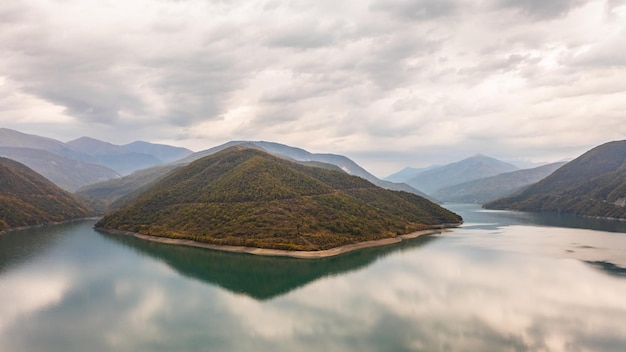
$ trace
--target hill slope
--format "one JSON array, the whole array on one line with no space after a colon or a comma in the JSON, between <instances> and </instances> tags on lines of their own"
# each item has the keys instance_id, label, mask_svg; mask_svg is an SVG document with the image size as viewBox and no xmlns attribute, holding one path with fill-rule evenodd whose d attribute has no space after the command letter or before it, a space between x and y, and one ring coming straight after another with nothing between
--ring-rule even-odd
<instances>
[{"instance_id":1,"label":"hill slope","mask_svg":"<svg viewBox=\"0 0 626 352\"><path fill-rule=\"evenodd\" d=\"M149 235L193 240L215 244L298 250L320 250L363 241L394 237L397 235L462 221L460 217L423 198L410 193L384 190L363 179L337 171L297 164L255 149L233 147L200 159L172 173L148 189L125 207L104 217L96 226L104 228L136 232Z\"/></svg>"},{"instance_id":2,"label":"hill slope","mask_svg":"<svg viewBox=\"0 0 626 352\"><path fill-rule=\"evenodd\" d=\"M88 205L71 194L61 189L43 177L27 167L15 161L0 157L0 232L15 227L29 226L62 221L89 216L92 211Z\"/></svg>"},{"instance_id":3,"label":"hill slope","mask_svg":"<svg viewBox=\"0 0 626 352\"><path fill-rule=\"evenodd\" d=\"M596 147L560 168L548 177L515 195L485 204L485 208L496 209L510 209L528 211L568 213L590 216L619 218L626 219L626 208L624 204L626 200L626 141L614 141Z\"/></svg>"},{"instance_id":4,"label":"hill slope","mask_svg":"<svg viewBox=\"0 0 626 352\"><path fill-rule=\"evenodd\" d=\"M510 195L546 177L565 164L564 162L560 162L541 166L536 168L519 170L467 182L460 184L442 188L435 192L433 196L443 201L454 202L470 202L483 203Z\"/></svg>"},{"instance_id":5,"label":"hill slope","mask_svg":"<svg viewBox=\"0 0 626 352\"><path fill-rule=\"evenodd\" d=\"M416 176L407 181L408 184L430 195L439 189L469 181L497 175L503 173L517 170L518 168L513 165L480 154L475 156L453 163L421 172Z\"/></svg>"}]
</instances>

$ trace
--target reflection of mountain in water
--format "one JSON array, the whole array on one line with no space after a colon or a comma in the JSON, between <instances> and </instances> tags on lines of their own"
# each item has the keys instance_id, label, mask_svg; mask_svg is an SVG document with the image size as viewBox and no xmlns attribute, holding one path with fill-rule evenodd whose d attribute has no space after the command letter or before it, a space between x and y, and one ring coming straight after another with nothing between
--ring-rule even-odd
<instances>
[{"instance_id":1,"label":"reflection of mountain in water","mask_svg":"<svg viewBox=\"0 0 626 352\"><path fill-rule=\"evenodd\" d=\"M66 234L68 229L74 225L74 223L69 222L63 224L49 225L29 228L20 230L16 230L0 234L0 273L5 271L14 266L24 263L52 247L60 238Z\"/></svg>"},{"instance_id":2,"label":"reflection of mountain in water","mask_svg":"<svg viewBox=\"0 0 626 352\"><path fill-rule=\"evenodd\" d=\"M183 275L213 284L237 293L242 293L260 300L270 299L288 292L323 277L334 275L362 268L393 252L421 246L434 239L434 236L423 236L415 239L403 241L397 244L364 249L333 257L318 259L301 259L282 257L273 257L216 251L207 249L157 243L128 236L107 233L105 236L140 252L163 261Z\"/></svg>"}]
</instances>

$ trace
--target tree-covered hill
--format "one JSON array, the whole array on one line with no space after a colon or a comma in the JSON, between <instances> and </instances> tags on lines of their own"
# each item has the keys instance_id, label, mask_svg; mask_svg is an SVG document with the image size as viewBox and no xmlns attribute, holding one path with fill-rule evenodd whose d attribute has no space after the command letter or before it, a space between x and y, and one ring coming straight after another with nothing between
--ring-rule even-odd
<instances>
[{"instance_id":1,"label":"tree-covered hill","mask_svg":"<svg viewBox=\"0 0 626 352\"><path fill-rule=\"evenodd\" d=\"M88 216L92 214L92 210L87 203L68 192L64 191L42 176L22 164L6 158L0 158L0 232L12 228L64 221Z\"/></svg>"},{"instance_id":2,"label":"tree-covered hill","mask_svg":"<svg viewBox=\"0 0 626 352\"><path fill-rule=\"evenodd\" d=\"M614 141L596 147L560 168L548 177L517 194L485 204L485 208L496 209L507 209L527 211L567 213L589 216L626 219L626 145L626 141Z\"/></svg>"},{"instance_id":3,"label":"tree-covered hill","mask_svg":"<svg viewBox=\"0 0 626 352\"><path fill-rule=\"evenodd\" d=\"M135 232L149 235L193 240L215 244L298 250L320 250L363 241L387 238L462 220L459 216L423 198L410 193L385 190L361 178L337 171L303 165L279 158L259 150L240 147L232 147L196 161L173 172L138 196L125 207L104 217L96 226L103 228Z\"/></svg>"}]
</instances>

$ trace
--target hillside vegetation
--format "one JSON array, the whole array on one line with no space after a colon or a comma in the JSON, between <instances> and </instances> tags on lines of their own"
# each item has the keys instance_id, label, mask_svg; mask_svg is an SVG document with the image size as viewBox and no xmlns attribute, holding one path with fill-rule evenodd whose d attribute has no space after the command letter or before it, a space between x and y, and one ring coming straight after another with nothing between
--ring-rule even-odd
<instances>
[{"instance_id":1,"label":"hillside vegetation","mask_svg":"<svg viewBox=\"0 0 626 352\"><path fill-rule=\"evenodd\" d=\"M89 216L92 212L91 208L83 201L71 194L61 189L45 178L22 164L12 160L0 157L0 232L15 227L29 226L62 221Z\"/></svg>"},{"instance_id":2,"label":"hillside vegetation","mask_svg":"<svg viewBox=\"0 0 626 352\"><path fill-rule=\"evenodd\" d=\"M96 226L103 228L135 232L148 235L193 240L215 244L298 250L320 250L363 241L386 238L461 221L459 216L421 197L410 193L384 190L361 178L337 171L302 165L275 157L262 151L240 147L232 147L196 161L173 172L138 196L126 206L104 217Z\"/></svg>"},{"instance_id":3,"label":"hillside vegetation","mask_svg":"<svg viewBox=\"0 0 626 352\"><path fill-rule=\"evenodd\" d=\"M507 209L527 211L567 213L590 216L626 219L626 208L624 204L626 197L626 141L617 141L604 144L589 151L556 171L548 177L517 194L485 204L485 208L496 209Z\"/></svg>"}]
</instances>

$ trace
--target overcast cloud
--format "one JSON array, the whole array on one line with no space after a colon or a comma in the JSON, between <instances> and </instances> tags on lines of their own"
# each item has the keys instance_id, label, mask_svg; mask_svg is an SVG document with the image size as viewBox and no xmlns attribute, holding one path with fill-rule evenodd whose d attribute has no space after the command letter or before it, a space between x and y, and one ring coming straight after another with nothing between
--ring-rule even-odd
<instances>
[{"instance_id":1,"label":"overcast cloud","mask_svg":"<svg viewBox=\"0 0 626 352\"><path fill-rule=\"evenodd\" d=\"M480 152L504 160L551 161L575 157L593 146L626 137L626 1L620 0L464 0L224 1L196 0L9 0L0 2L0 126L68 141L84 135L116 143L142 140L167 143L202 150L230 140L268 140L301 147L313 152L332 152L347 155L380 177L406 166L418 166L455 161Z\"/></svg>"}]
</instances>

